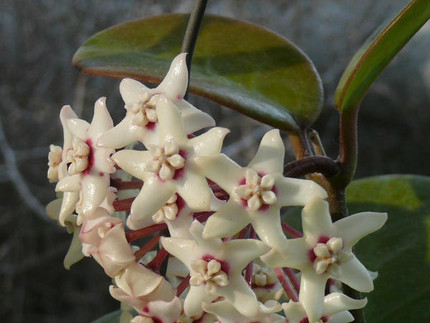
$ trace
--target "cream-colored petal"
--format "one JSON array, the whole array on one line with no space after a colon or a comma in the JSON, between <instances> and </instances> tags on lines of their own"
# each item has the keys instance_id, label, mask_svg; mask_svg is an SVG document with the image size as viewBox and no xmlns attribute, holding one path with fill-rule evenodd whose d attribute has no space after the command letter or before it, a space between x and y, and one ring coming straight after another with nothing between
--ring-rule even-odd
<instances>
[{"instance_id":1,"label":"cream-colored petal","mask_svg":"<svg viewBox=\"0 0 430 323\"><path fill-rule=\"evenodd\" d=\"M97 146L107 147L111 147L116 149L125 147L130 144L142 139L147 129L133 125L132 121L131 114L128 114L118 125L102 134L96 142Z\"/></svg>"},{"instance_id":2,"label":"cream-colored petal","mask_svg":"<svg viewBox=\"0 0 430 323\"><path fill-rule=\"evenodd\" d=\"M65 221L70 214L72 214L75 209L77 203L79 199L79 192L64 192L61 207L59 215L59 223L63 226L65 226Z\"/></svg>"},{"instance_id":3,"label":"cream-colored petal","mask_svg":"<svg viewBox=\"0 0 430 323\"><path fill-rule=\"evenodd\" d=\"M217 127L209 130L203 134L193 138L189 140L190 144L193 148L194 154L197 156L210 156L219 154L221 150L224 138L230 131L229 129Z\"/></svg>"},{"instance_id":4,"label":"cream-colored petal","mask_svg":"<svg viewBox=\"0 0 430 323\"><path fill-rule=\"evenodd\" d=\"M86 216L91 214L101 204L108 194L109 180L109 176L94 176L88 175L82 177L82 213Z\"/></svg>"},{"instance_id":5,"label":"cream-colored petal","mask_svg":"<svg viewBox=\"0 0 430 323\"><path fill-rule=\"evenodd\" d=\"M135 80L128 78L124 78L121 82L119 87L121 96L126 104L135 103L139 102L142 94L151 90L141 83Z\"/></svg>"},{"instance_id":6,"label":"cream-colored petal","mask_svg":"<svg viewBox=\"0 0 430 323\"><path fill-rule=\"evenodd\" d=\"M323 315L323 308L324 294L326 282L327 279L320 275L313 273L312 270L302 272L299 299L303 306L306 312L310 322L315 322L319 320Z\"/></svg>"},{"instance_id":7,"label":"cream-colored petal","mask_svg":"<svg viewBox=\"0 0 430 323\"><path fill-rule=\"evenodd\" d=\"M248 224L250 223L250 218L244 207L240 205L235 201L230 199L220 210L208 218L203 233L204 238L224 237L228 237L233 235L238 232Z\"/></svg>"},{"instance_id":8,"label":"cream-colored petal","mask_svg":"<svg viewBox=\"0 0 430 323\"><path fill-rule=\"evenodd\" d=\"M340 263L341 271L341 275L338 280L340 280L354 289L363 292L368 292L372 291L374 287L373 285L373 281L369 273L362 263L354 256L353 259L345 263Z\"/></svg>"},{"instance_id":9,"label":"cream-colored petal","mask_svg":"<svg viewBox=\"0 0 430 323\"><path fill-rule=\"evenodd\" d=\"M271 173L269 174L283 173L285 148L277 128L266 133L262 139L258 150L256 154L248 166L254 169L258 172Z\"/></svg>"},{"instance_id":10,"label":"cream-colored petal","mask_svg":"<svg viewBox=\"0 0 430 323\"><path fill-rule=\"evenodd\" d=\"M67 176L61 179L57 184L55 190L57 192L72 192L79 191L81 188L81 176L80 174L76 174L71 176Z\"/></svg>"},{"instance_id":11,"label":"cream-colored petal","mask_svg":"<svg viewBox=\"0 0 430 323\"><path fill-rule=\"evenodd\" d=\"M192 240L188 239L176 238L171 238L161 237L160 241L163 247L171 254L180 260L189 268L191 268L191 264L195 259L199 259L200 255L193 254L190 250L195 250L195 244Z\"/></svg>"},{"instance_id":12,"label":"cream-colored petal","mask_svg":"<svg viewBox=\"0 0 430 323\"><path fill-rule=\"evenodd\" d=\"M157 212L160 208L164 206L167 200L175 193L175 189L173 185L169 182L162 182L156 178L152 178L145 182L143 187L136 198L132 204L130 216L129 216L131 223L127 222L127 226L131 229L136 229L132 226L129 225L133 223L138 223L139 219L151 218L153 214Z\"/></svg>"},{"instance_id":13,"label":"cream-colored petal","mask_svg":"<svg viewBox=\"0 0 430 323\"><path fill-rule=\"evenodd\" d=\"M241 275L234 276L236 277L231 277L229 284L225 287L218 288L218 294L223 297L231 303L235 309L243 315L249 317L257 316L259 312L258 302L254 293Z\"/></svg>"},{"instance_id":14,"label":"cream-colored petal","mask_svg":"<svg viewBox=\"0 0 430 323\"><path fill-rule=\"evenodd\" d=\"M269 252L261 257L262 261L267 265L272 268L279 267L288 267L301 270L307 267L311 269L311 263L308 257L309 248L307 244L303 238L299 238L297 239L291 239L287 240L287 253L283 253L277 250L278 249L273 249Z\"/></svg>"},{"instance_id":15,"label":"cream-colored petal","mask_svg":"<svg viewBox=\"0 0 430 323\"><path fill-rule=\"evenodd\" d=\"M147 151L122 150L113 155L112 158L116 163L120 167L125 171L130 174L142 180L146 181L150 177L154 175L144 170L144 165L152 160L151 154Z\"/></svg>"},{"instance_id":16,"label":"cream-colored petal","mask_svg":"<svg viewBox=\"0 0 430 323\"><path fill-rule=\"evenodd\" d=\"M210 179L216 183L228 193L231 194L234 188L240 185L240 181L245 178L245 171L241 167L228 157L224 154L220 154L212 157L196 157L195 162L198 167L200 174Z\"/></svg>"},{"instance_id":17,"label":"cream-colored petal","mask_svg":"<svg viewBox=\"0 0 430 323\"><path fill-rule=\"evenodd\" d=\"M239 274L246 265L258 257L267 252L270 248L260 241L255 239L236 239L224 243L225 247L224 259L231 265L232 272L236 272Z\"/></svg>"},{"instance_id":18,"label":"cream-colored petal","mask_svg":"<svg viewBox=\"0 0 430 323\"><path fill-rule=\"evenodd\" d=\"M338 233L343 237L345 246L343 247L347 250L351 248L362 238L367 235L378 230L383 226L387 219L387 213L366 212L360 213L354 214L337 221L334 225L336 228Z\"/></svg>"},{"instance_id":19,"label":"cream-colored petal","mask_svg":"<svg viewBox=\"0 0 430 323\"><path fill-rule=\"evenodd\" d=\"M210 204L212 196L207 182L205 178L185 169L185 175L181 178L175 181L176 185L177 191L185 201L188 205L192 209L205 211L210 209Z\"/></svg>"},{"instance_id":20,"label":"cream-colored petal","mask_svg":"<svg viewBox=\"0 0 430 323\"><path fill-rule=\"evenodd\" d=\"M203 112L196 108L185 100L181 100L176 103L181 113L186 133L189 134L193 133L204 128L211 127L215 126L215 120L208 114Z\"/></svg>"},{"instance_id":21,"label":"cream-colored petal","mask_svg":"<svg viewBox=\"0 0 430 323\"><path fill-rule=\"evenodd\" d=\"M277 193L278 203L283 206L305 205L315 198L317 197L323 199L327 197L326 191L320 186L314 182L309 180L298 179L282 177L284 176L278 174L275 178L275 186Z\"/></svg>"},{"instance_id":22,"label":"cream-colored petal","mask_svg":"<svg viewBox=\"0 0 430 323\"><path fill-rule=\"evenodd\" d=\"M280 210L274 207L269 207L268 209L261 211L253 213L251 217L252 218L251 222L254 229L262 241L263 241L268 245L281 251L286 252L287 248L287 239L284 234L282 228L280 217Z\"/></svg>"},{"instance_id":23,"label":"cream-colored petal","mask_svg":"<svg viewBox=\"0 0 430 323\"><path fill-rule=\"evenodd\" d=\"M304 234L305 239L308 239L310 244L314 244L320 236L331 236L336 234L335 227L332 223L329 211L329 206L327 202L319 198L314 198L303 208L302 213L302 226Z\"/></svg>"},{"instance_id":24,"label":"cream-colored petal","mask_svg":"<svg viewBox=\"0 0 430 323\"><path fill-rule=\"evenodd\" d=\"M339 313L344 311L363 308L367 303L367 298L361 299L353 299L341 293L332 293L324 297L324 315L331 316Z\"/></svg>"},{"instance_id":25,"label":"cream-colored petal","mask_svg":"<svg viewBox=\"0 0 430 323\"><path fill-rule=\"evenodd\" d=\"M88 130L88 134L90 138L95 139L99 137L103 133L112 128L113 128L113 122L111 117L107 109L106 104L106 98L101 96L96 102L94 108L94 113L92 121L90 126Z\"/></svg>"},{"instance_id":26,"label":"cream-colored petal","mask_svg":"<svg viewBox=\"0 0 430 323\"><path fill-rule=\"evenodd\" d=\"M84 120L76 118L72 119L68 119L66 122L67 127L73 136L81 139L85 141L88 137L88 130L90 126L90 124Z\"/></svg>"},{"instance_id":27,"label":"cream-colored petal","mask_svg":"<svg viewBox=\"0 0 430 323\"><path fill-rule=\"evenodd\" d=\"M185 299L184 306L184 311L187 316L199 318L203 313L202 302L212 302L217 296L210 295L206 293L205 289L205 285L198 286L191 286L191 287Z\"/></svg>"},{"instance_id":28,"label":"cream-colored petal","mask_svg":"<svg viewBox=\"0 0 430 323\"><path fill-rule=\"evenodd\" d=\"M156 108L159 122L159 129L158 127L161 142L165 142L169 139L174 139L177 144L181 147L188 141L179 110L170 100L164 97L160 97Z\"/></svg>"},{"instance_id":29,"label":"cream-colored petal","mask_svg":"<svg viewBox=\"0 0 430 323\"><path fill-rule=\"evenodd\" d=\"M166 75L163 80L156 89L153 90L159 93L163 93L171 100L181 100L183 97L187 88L188 82L188 70L186 64L186 53L181 53L174 58Z\"/></svg>"}]
</instances>

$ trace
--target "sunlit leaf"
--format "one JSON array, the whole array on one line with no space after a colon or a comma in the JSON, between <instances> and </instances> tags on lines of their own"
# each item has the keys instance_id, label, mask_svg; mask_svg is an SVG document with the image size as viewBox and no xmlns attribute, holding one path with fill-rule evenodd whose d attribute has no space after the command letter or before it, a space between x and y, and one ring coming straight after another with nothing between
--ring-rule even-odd
<instances>
[{"instance_id":1,"label":"sunlit leaf","mask_svg":"<svg viewBox=\"0 0 430 323\"><path fill-rule=\"evenodd\" d=\"M190 91L237 110L253 118L281 129L292 130L311 125L320 114L322 102L322 86L316 70L306 55L290 42L281 36L261 27L242 21L210 15L204 17L193 60ZM159 83L167 71L171 60L180 52L182 40L188 19L188 15L170 14L134 21L115 26L97 34L84 43L74 56L74 64L85 73L114 77L129 77L152 83Z\"/></svg>"},{"instance_id":2,"label":"sunlit leaf","mask_svg":"<svg viewBox=\"0 0 430 323\"><path fill-rule=\"evenodd\" d=\"M348 205L352 214L362 211L376 211L388 213L388 221L381 230L366 237L357 244L355 251L359 258L366 266L370 270L378 271L379 276L375 281L375 290L367 295L369 302L365 309L367 323L420 322L430 322L430 257L429 249L430 245L430 177L392 175L364 179L353 182L347 190Z\"/></svg>"},{"instance_id":3,"label":"sunlit leaf","mask_svg":"<svg viewBox=\"0 0 430 323\"><path fill-rule=\"evenodd\" d=\"M346 69L339 82L335 95L335 104L340 113L351 112L358 108L359 103L368 89L382 71L409 40L430 17L430 5L429 0L413 0L405 7L392 19L380 28L368 39L354 56Z\"/></svg>"}]
</instances>

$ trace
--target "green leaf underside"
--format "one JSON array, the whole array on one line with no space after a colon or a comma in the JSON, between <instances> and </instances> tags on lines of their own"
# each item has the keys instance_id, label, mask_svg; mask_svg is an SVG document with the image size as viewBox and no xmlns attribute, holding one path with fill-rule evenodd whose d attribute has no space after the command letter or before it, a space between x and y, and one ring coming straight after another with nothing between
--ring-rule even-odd
<instances>
[{"instance_id":1,"label":"green leaf underside","mask_svg":"<svg viewBox=\"0 0 430 323\"><path fill-rule=\"evenodd\" d=\"M357 245L355 249L357 256L366 266L369 270L378 271L379 275L375 282L375 290L366 296L369 302L365 309L367 323L418 322L430 322L430 215L430 177L390 175L357 180L350 185L347 191L348 206L351 214L365 211L388 212L388 221L382 229L362 239Z\"/></svg>"},{"instance_id":2,"label":"green leaf underside","mask_svg":"<svg viewBox=\"0 0 430 323\"><path fill-rule=\"evenodd\" d=\"M368 89L382 71L412 37L430 17L430 7L429 0L413 0L406 6L392 19L386 24L380 27L362 46L354 56L344 72L339 82L335 95L335 107L342 113L355 111L358 107L359 103Z\"/></svg>"},{"instance_id":3,"label":"green leaf underside","mask_svg":"<svg viewBox=\"0 0 430 323\"><path fill-rule=\"evenodd\" d=\"M121 310L117 310L117 311L112 312L105 315L91 322L92 323L118 323L120 322Z\"/></svg>"},{"instance_id":4,"label":"green leaf underside","mask_svg":"<svg viewBox=\"0 0 430 323\"><path fill-rule=\"evenodd\" d=\"M286 39L264 28L243 21L211 15L205 15L194 53L191 76L190 91L194 93L208 98L267 124L285 130L296 130L301 127L308 127L316 120L320 113L322 105L322 87L320 79L313 65L304 53ZM95 35L83 44L73 58L74 65L87 74L115 77L129 77L149 83L159 83L166 73L172 59L180 52L182 40L188 20L188 15L180 14L169 14L128 22L105 30Z\"/></svg>"}]
</instances>

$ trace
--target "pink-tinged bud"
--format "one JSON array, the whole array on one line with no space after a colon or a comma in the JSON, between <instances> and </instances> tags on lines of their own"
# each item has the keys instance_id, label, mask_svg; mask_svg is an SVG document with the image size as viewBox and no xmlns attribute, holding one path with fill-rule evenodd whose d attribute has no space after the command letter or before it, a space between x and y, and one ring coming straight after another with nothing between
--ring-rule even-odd
<instances>
[{"instance_id":1,"label":"pink-tinged bud","mask_svg":"<svg viewBox=\"0 0 430 323\"><path fill-rule=\"evenodd\" d=\"M124 269L135 261L135 258L127 241L122 223L116 225L106 231L101 230L102 233L100 241L89 250L88 253L95 258L98 263L103 267L107 275L111 277L115 277Z\"/></svg>"}]
</instances>

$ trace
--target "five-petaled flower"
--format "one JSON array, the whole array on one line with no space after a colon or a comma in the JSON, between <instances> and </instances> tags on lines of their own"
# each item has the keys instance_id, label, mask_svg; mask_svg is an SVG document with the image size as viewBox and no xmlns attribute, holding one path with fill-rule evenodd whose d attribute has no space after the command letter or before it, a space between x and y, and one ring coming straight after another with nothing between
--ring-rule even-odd
<instances>
[{"instance_id":1,"label":"five-petaled flower","mask_svg":"<svg viewBox=\"0 0 430 323\"><path fill-rule=\"evenodd\" d=\"M342 282L359 291L366 292L373 290L373 281L368 271L352 252L352 247L363 237L381 228L388 216L384 213L365 212L352 215L333 223L330 216L328 203L321 199L315 198L302 209L302 219L303 237L288 240L288 252L284 253L274 249L260 258L271 267L289 267L301 270L301 281L299 298L311 322L318 320L323 315L323 302L326 283L329 278L333 278Z\"/></svg>"},{"instance_id":2,"label":"five-petaled flower","mask_svg":"<svg viewBox=\"0 0 430 323\"><path fill-rule=\"evenodd\" d=\"M123 170L144 181L144 186L132 204L131 211L127 224L131 229L136 229L134 223L153 215L164 206L174 193L178 193L185 201L190 208L203 211L210 210L213 199L213 194L195 161L199 156L211 156L219 154L223 139L228 132L226 128L213 128L199 136L189 139L182 122L179 110L168 100L160 97L157 104L157 112L159 121L158 132L160 140L158 145L150 145L148 151L121 150L111 157Z\"/></svg>"},{"instance_id":3,"label":"five-petaled flower","mask_svg":"<svg viewBox=\"0 0 430 323\"><path fill-rule=\"evenodd\" d=\"M234 235L248 224L251 223L261 240L271 247L278 249L283 249L287 246L286 239L281 226L280 211L282 206L304 205L316 196L323 198L327 196L323 188L311 181L283 177L284 146L278 130L272 130L265 134L255 156L246 168L242 168L222 153L214 156L197 158L197 162L207 177L216 183L229 194L230 198L226 204L207 220L203 234L204 238L227 237Z\"/></svg>"},{"instance_id":4,"label":"five-petaled flower","mask_svg":"<svg viewBox=\"0 0 430 323\"><path fill-rule=\"evenodd\" d=\"M203 227L198 221L194 221L189 229L194 239L162 238L161 243L166 250L185 264L190 271L190 289L185 299L184 308L185 314L192 317L199 318L203 313L201 302L211 302L220 296L228 300L237 311L246 316L250 317L258 315L258 305L256 297L242 275L242 271L247 264L270 249L263 243L255 239L232 240L224 242L218 238L206 239L202 237Z\"/></svg>"}]
</instances>

